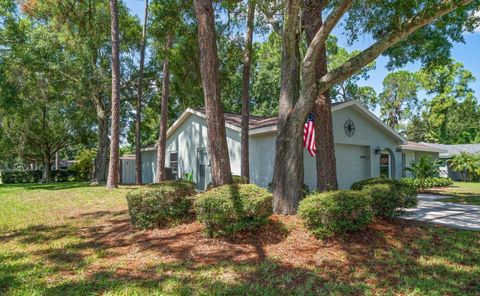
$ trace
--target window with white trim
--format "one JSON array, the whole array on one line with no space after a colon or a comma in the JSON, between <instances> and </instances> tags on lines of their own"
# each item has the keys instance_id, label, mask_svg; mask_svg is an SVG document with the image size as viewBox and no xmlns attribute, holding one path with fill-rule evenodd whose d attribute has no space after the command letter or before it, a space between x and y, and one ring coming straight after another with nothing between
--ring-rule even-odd
<instances>
[{"instance_id":1,"label":"window with white trim","mask_svg":"<svg viewBox=\"0 0 480 296\"><path fill-rule=\"evenodd\" d=\"M388 151L385 151L381 153L380 158L380 177L385 178L390 178L391 176L391 174L390 155Z\"/></svg>"}]
</instances>

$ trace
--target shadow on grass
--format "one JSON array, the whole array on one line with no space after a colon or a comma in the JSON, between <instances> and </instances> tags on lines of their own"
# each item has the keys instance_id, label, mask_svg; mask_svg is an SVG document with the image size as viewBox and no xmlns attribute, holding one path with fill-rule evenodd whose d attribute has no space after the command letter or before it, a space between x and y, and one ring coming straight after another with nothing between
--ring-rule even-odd
<instances>
[{"instance_id":1,"label":"shadow on grass","mask_svg":"<svg viewBox=\"0 0 480 296\"><path fill-rule=\"evenodd\" d=\"M477 295L480 290L480 237L479 233L426 226L418 226L409 222L381 220L364 231L315 243L314 248L293 237L296 230L288 231L282 222L274 220L257 232L243 234L227 239L209 239L204 236L202 226L197 223L184 224L172 229L141 231L134 229L125 211L101 211L82 216L99 220L92 226L77 228L68 225L30 227L0 237L0 244L17 242L26 248L6 253L0 252L0 293L26 294L35 292L44 295L139 294L189 295L193 294L216 295L320 295L407 294L414 292L420 295ZM312 257L308 264L290 264L288 259L306 255ZM285 246L285 251L272 255L271 249L278 245ZM146 265L140 259L151 255L152 260ZM60 241L75 237L72 242L64 244ZM94 262L87 257L93 253L97 255ZM65 276L58 280L59 274Z\"/></svg>"},{"instance_id":2,"label":"shadow on grass","mask_svg":"<svg viewBox=\"0 0 480 296\"><path fill-rule=\"evenodd\" d=\"M205 266L195 266L190 263L181 263L159 264L150 268L143 273L125 272L125 270L95 272L83 280L68 282L52 286L45 291L45 295L85 295L106 293L111 294L142 294L183 295L314 295L345 292L352 294L358 294L362 291L347 284L340 284L333 288L325 285L325 281L322 277L308 269L283 266L276 261L267 259L262 262L252 262L237 264L230 262L221 262Z\"/></svg>"},{"instance_id":3,"label":"shadow on grass","mask_svg":"<svg viewBox=\"0 0 480 296\"><path fill-rule=\"evenodd\" d=\"M350 272L346 270L336 279L340 281L348 281L349 273L360 273L365 275L364 282L375 287L379 291L394 291L401 294L414 291L420 295L478 295L480 291L480 284L477 279L480 274L480 261L478 249L480 245L480 236L478 232L449 229L438 226L427 226L413 222L394 219L395 220L384 220L396 227L375 227L359 233L350 235L347 239L339 239L338 243L341 247L351 268ZM396 242L390 239L396 237ZM360 276L357 280L362 280Z\"/></svg>"}]
</instances>

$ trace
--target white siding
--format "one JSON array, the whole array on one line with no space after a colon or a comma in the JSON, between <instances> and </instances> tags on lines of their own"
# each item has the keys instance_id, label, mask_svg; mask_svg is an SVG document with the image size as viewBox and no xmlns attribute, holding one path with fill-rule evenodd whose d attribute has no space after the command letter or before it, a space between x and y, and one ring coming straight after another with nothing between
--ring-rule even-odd
<instances>
[{"instance_id":1,"label":"white siding","mask_svg":"<svg viewBox=\"0 0 480 296\"><path fill-rule=\"evenodd\" d=\"M370 178L370 156L369 158L370 151L369 147L365 146L352 145L336 144L335 147L335 151L337 170L338 185L340 189L349 189L354 182L365 179Z\"/></svg>"},{"instance_id":2,"label":"white siding","mask_svg":"<svg viewBox=\"0 0 480 296\"><path fill-rule=\"evenodd\" d=\"M391 135L387 133L375 123L353 108L344 108L333 113L334 135L338 183L340 188L345 189L349 188L352 183L359 180L372 177L378 177L380 174L380 155L375 153L375 148L380 146L380 149L389 149L393 155L394 178L400 178L402 171L401 167L402 161L401 153L397 151L399 142ZM273 174L273 167L275 155L275 141L276 133L270 133L250 137L250 166L251 182L260 186L265 187L271 182ZM304 181L311 191L316 188L316 167L315 158L310 156L306 150L304 150ZM354 123L356 129L353 137L348 137L344 131L344 122L350 118Z\"/></svg>"},{"instance_id":3,"label":"white siding","mask_svg":"<svg viewBox=\"0 0 480 296\"><path fill-rule=\"evenodd\" d=\"M393 178L402 178L402 154L399 148L400 140L383 129L375 121L364 114L353 105L333 112L334 139L335 143L338 180L340 188L347 189L354 182L365 178L376 177L380 176L380 155L375 153L377 146L382 150L387 149L391 155L393 171ZM197 157L198 149L203 148L208 152L207 143L207 131L205 119L195 114L191 114L167 140L167 154L166 165L169 166L169 152L178 152L178 177L184 177L186 172L192 172L194 180L197 183ZM275 146L276 132L250 136L250 170L251 182L266 188L272 179L275 154ZM240 131L227 128L227 141L232 172L235 176L240 174L241 153ZM152 183L155 175L156 151L145 151L142 154L143 162L142 166L145 183ZM305 183L312 191L316 186L316 178L315 159L304 150L304 169ZM349 137L345 134L344 125L349 118L353 121L356 129L353 136ZM408 164L415 154L407 151L405 157ZM206 184L211 183L210 171L207 169Z\"/></svg>"},{"instance_id":4,"label":"white siding","mask_svg":"<svg viewBox=\"0 0 480 296\"><path fill-rule=\"evenodd\" d=\"M358 145L367 147L370 151L367 156L370 158L370 167L366 169L370 171L369 177L380 177L380 168L379 164L380 160L380 154L375 154L375 150L378 146L382 150L387 149L391 152L393 169L393 178L401 178L402 174L402 161L401 152L399 152L398 145L401 144L398 139L394 138L391 134L386 132L383 128L381 128L369 118L353 107L349 107L340 110L333 113L333 118L334 138L335 144L343 144ZM352 137L348 137L344 131L344 124L350 118L355 124L356 131ZM337 163L345 160L342 159L337 159ZM346 167L342 163L340 167Z\"/></svg>"},{"instance_id":5,"label":"white siding","mask_svg":"<svg viewBox=\"0 0 480 296\"><path fill-rule=\"evenodd\" d=\"M197 151L202 148L206 150L208 155L207 136L207 129L205 119L191 113L188 119L167 139L167 147L166 166L170 167L170 152L178 152L178 178L184 178L186 173L192 172L194 180L197 183ZM234 174L240 175L240 133L227 128L227 143L229 150L229 154L232 172ZM156 151L150 150L142 152L142 161L143 179L144 183L153 183L156 171ZM207 170L206 180L207 184L211 182L211 173Z\"/></svg>"}]
</instances>

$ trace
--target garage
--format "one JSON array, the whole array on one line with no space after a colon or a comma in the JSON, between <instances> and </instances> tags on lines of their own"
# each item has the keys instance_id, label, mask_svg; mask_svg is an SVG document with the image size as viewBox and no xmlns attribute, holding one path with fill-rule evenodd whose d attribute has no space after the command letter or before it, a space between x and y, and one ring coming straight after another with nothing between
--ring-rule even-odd
<instances>
[{"instance_id":1,"label":"garage","mask_svg":"<svg viewBox=\"0 0 480 296\"><path fill-rule=\"evenodd\" d=\"M369 167L369 147L364 146L337 144L336 143L335 148L338 184L340 189L349 189L354 182L365 179L370 178Z\"/></svg>"}]
</instances>

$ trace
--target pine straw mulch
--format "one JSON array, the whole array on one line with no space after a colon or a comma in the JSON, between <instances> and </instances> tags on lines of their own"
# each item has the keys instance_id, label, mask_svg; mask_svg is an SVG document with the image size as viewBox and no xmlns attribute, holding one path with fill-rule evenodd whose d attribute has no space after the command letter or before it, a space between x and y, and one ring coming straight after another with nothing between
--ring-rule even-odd
<instances>
[{"instance_id":1,"label":"pine straw mulch","mask_svg":"<svg viewBox=\"0 0 480 296\"><path fill-rule=\"evenodd\" d=\"M87 240L90 246L103 251L104 257L97 263L93 264L93 272L109 266L122 266L119 272L132 273L142 273L155 264L187 262L192 266L206 266L224 262L240 263L245 262L257 263L269 259L285 267L322 268L326 272L333 271L339 276L348 274L349 270L356 265L373 265L374 270L386 275L394 271L387 266L376 265L374 261L380 254L389 252L393 249L401 249L425 235L427 229L411 221L377 219L364 231L324 240L317 239L306 230L297 216L272 216L268 224L254 233L243 233L232 238L209 238L205 236L203 226L197 222L191 222L174 227L144 231L137 230L131 225L128 215L125 213L111 218L105 217L94 226L82 228L80 235ZM411 256L418 256L413 250Z\"/></svg>"}]
</instances>

